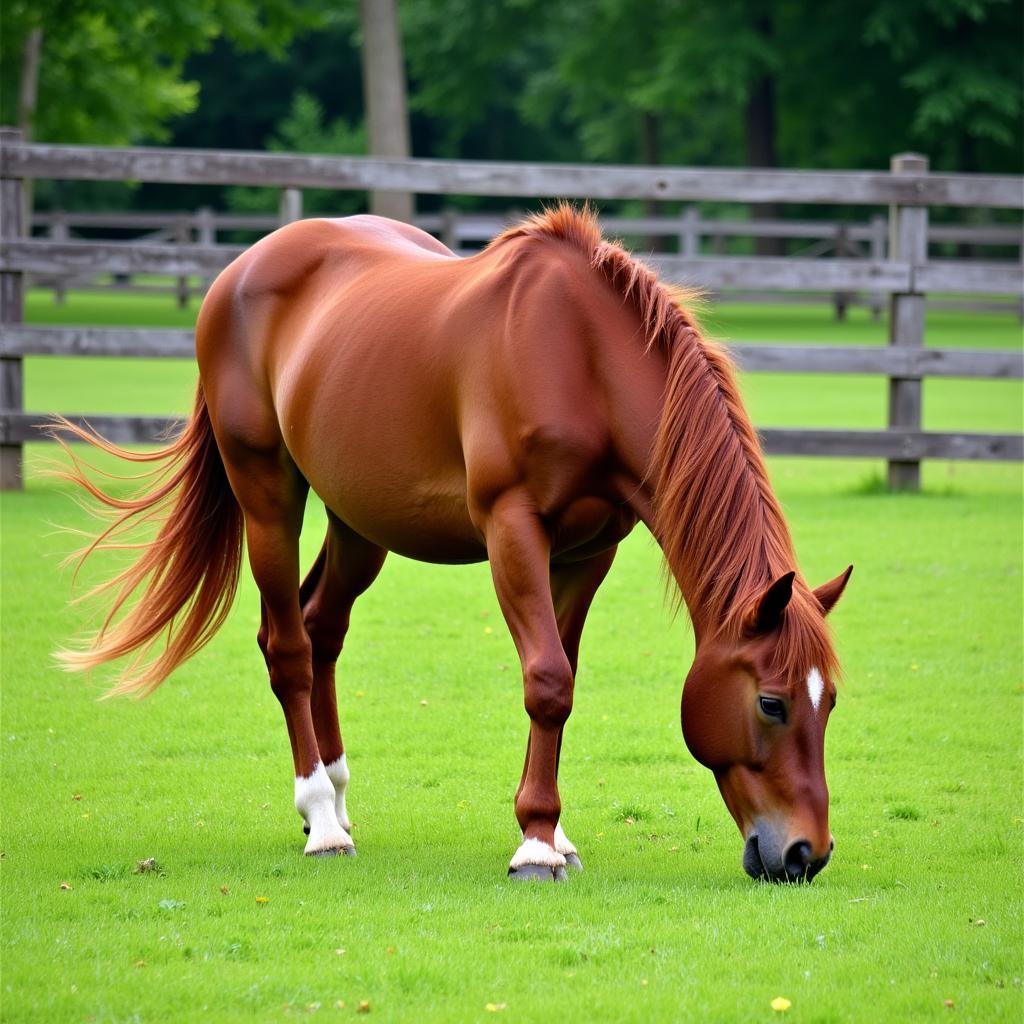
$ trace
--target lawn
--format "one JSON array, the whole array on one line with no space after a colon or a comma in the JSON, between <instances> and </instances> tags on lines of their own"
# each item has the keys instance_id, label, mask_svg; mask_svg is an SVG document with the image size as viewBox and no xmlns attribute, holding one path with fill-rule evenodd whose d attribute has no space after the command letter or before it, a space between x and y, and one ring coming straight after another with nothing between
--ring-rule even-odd
<instances>
[{"instance_id":1,"label":"lawn","mask_svg":"<svg viewBox=\"0 0 1024 1024\"><path fill-rule=\"evenodd\" d=\"M1024 1005L1020 466L926 463L924 495L879 494L880 462L778 459L769 462L808 577L820 583L853 561L857 571L833 619L846 676L827 738L835 859L810 888L755 885L740 870L742 843L708 772L692 761L679 735L678 694L692 655L692 634L664 605L657 549L640 530L626 542L590 617L562 763L563 821L587 868L564 886L516 886L503 876L518 839L511 804L527 732L518 669L484 566L432 567L390 557L378 582L358 604L338 675L342 722L353 774L350 801L358 859L304 859L286 734L255 643L258 596L245 570L233 615L212 643L146 702L96 702L103 684L55 672L49 652L85 622L85 609L64 607L71 582L57 564L72 542L48 525L87 523L62 487L39 475L43 446L30 447L28 489L2 501L2 1018L10 1021L207 1021L357 1018L362 1002L373 1020L794 1021L1020 1020ZM186 362L36 359L25 368L28 409L170 413L187 409L195 374ZM880 379L756 375L743 384L758 424L882 426L886 392ZM858 309L836 326L825 308L720 307L708 319L718 335L745 340L881 342L886 330ZM1021 384L945 381L926 384L925 425L934 428L1020 430ZM57 311L38 293L28 303L34 321L189 324L167 299L117 300L74 295ZM928 343L994 347L1020 344L1014 318L932 315ZM323 512L311 502L302 554L310 562L322 538ZM779 995L793 1004L783 1015L770 1008ZM151 857L158 869L135 873Z\"/></svg>"}]
</instances>

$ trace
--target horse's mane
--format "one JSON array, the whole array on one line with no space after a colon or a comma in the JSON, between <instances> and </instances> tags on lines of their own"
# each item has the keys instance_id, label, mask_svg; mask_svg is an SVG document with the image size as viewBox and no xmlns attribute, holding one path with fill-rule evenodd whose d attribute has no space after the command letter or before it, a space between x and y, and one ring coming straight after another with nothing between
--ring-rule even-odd
<instances>
[{"instance_id":1,"label":"horse's mane","mask_svg":"<svg viewBox=\"0 0 1024 1024\"><path fill-rule=\"evenodd\" d=\"M690 610L711 631L735 639L742 635L748 610L770 584L785 573L797 570L792 599L783 617L773 670L788 680L803 679L815 667L828 679L838 673L837 659L819 603L799 573L789 531L767 475L758 439L742 404L732 363L725 350L705 337L691 308L699 293L664 286L654 273L616 243L604 240L593 212L563 203L508 229L491 245L522 237L556 237L589 256L590 266L638 312L648 349L658 349L668 360L663 408L648 474L654 483L655 535Z\"/></svg>"}]
</instances>

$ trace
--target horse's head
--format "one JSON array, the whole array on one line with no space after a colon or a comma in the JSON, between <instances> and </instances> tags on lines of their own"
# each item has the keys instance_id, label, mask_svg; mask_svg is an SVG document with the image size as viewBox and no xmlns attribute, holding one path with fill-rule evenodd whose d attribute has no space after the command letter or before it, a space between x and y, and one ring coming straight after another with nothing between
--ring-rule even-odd
<instances>
[{"instance_id":1,"label":"horse's head","mask_svg":"<svg viewBox=\"0 0 1024 1024\"><path fill-rule=\"evenodd\" d=\"M723 797L746 842L742 863L749 876L777 881L810 881L828 862L833 846L828 820L828 792L824 769L824 732L835 701L835 687L826 665L809 667L801 678L790 678L776 667L787 662L778 646L792 640L794 630L783 628L793 594L794 573L787 573L767 588L746 612L743 629L736 639L699 636L695 660L685 684L682 700L683 738L695 758L713 771ZM802 601L802 613L822 617L839 600L853 567L813 592L816 602Z\"/></svg>"}]
</instances>

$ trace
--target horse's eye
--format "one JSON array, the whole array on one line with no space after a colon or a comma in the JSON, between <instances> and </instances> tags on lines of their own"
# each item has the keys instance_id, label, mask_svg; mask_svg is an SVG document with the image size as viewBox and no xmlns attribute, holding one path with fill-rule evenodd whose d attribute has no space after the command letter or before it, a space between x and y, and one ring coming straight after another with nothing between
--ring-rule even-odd
<instances>
[{"instance_id":1,"label":"horse's eye","mask_svg":"<svg viewBox=\"0 0 1024 1024\"><path fill-rule=\"evenodd\" d=\"M781 722L785 723L786 719L786 709L782 700L776 698L760 696L759 699L759 705L762 712L769 717L774 718Z\"/></svg>"}]
</instances>

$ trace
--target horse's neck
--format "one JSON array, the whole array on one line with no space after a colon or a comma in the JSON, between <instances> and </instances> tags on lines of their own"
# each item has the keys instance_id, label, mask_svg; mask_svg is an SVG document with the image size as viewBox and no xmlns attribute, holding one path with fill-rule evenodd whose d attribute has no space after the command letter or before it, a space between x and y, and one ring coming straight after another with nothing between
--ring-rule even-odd
<instances>
[{"instance_id":1,"label":"horse's neck","mask_svg":"<svg viewBox=\"0 0 1024 1024\"><path fill-rule=\"evenodd\" d=\"M740 595L794 566L788 531L762 469L756 438L741 407L728 414L723 403L712 403L723 420L710 419L703 427L690 420L684 404L677 405L676 444L668 444L680 472L673 477L676 487L656 496L655 444L665 409L668 373L667 357L655 348L645 352L642 343L618 348L632 353L632 366L616 367L608 386L620 447L620 462L629 467L632 489L628 501L662 548L698 635L717 633L737 607L731 595ZM655 513L659 503L669 515Z\"/></svg>"},{"instance_id":2,"label":"horse's neck","mask_svg":"<svg viewBox=\"0 0 1024 1024\"><path fill-rule=\"evenodd\" d=\"M650 471L652 455L663 403L667 365L664 355L657 351L646 352L636 323L623 316L623 309L605 310L609 315L601 324L591 364L598 374L617 464L624 477L617 489L638 518L654 533L653 482Z\"/></svg>"}]
</instances>

